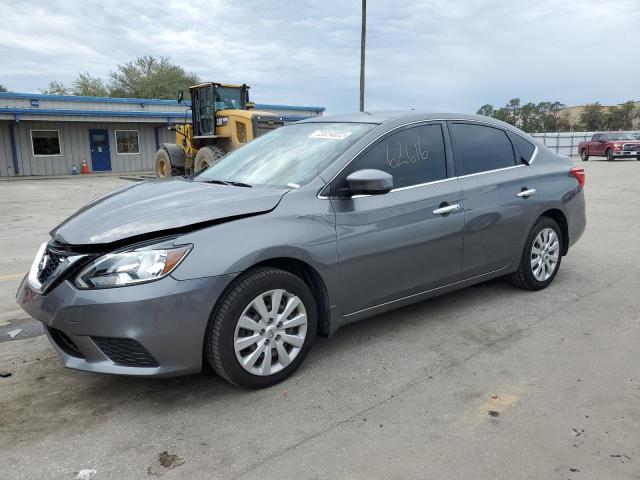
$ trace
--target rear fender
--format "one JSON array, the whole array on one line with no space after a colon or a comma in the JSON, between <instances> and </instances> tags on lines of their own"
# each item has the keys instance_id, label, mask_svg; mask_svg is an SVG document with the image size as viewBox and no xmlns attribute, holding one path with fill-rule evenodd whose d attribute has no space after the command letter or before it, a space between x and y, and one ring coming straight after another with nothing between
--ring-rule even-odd
<instances>
[{"instance_id":1,"label":"rear fender","mask_svg":"<svg viewBox=\"0 0 640 480\"><path fill-rule=\"evenodd\" d=\"M172 168L173 167L180 167L184 168L186 161L186 156L185 152L181 146L174 144L162 144L161 147L163 149L168 153Z\"/></svg>"}]
</instances>

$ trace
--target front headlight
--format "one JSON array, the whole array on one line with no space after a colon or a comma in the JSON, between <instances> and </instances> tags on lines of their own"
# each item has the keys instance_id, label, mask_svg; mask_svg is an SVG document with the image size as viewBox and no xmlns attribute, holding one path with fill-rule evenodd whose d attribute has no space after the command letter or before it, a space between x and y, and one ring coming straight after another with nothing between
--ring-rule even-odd
<instances>
[{"instance_id":1,"label":"front headlight","mask_svg":"<svg viewBox=\"0 0 640 480\"><path fill-rule=\"evenodd\" d=\"M165 248L149 247L115 253L107 254L97 258L84 268L76 277L75 284L82 289L89 289L110 288L142 283L157 280L166 276L184 259L191 249L191 245L172 248Z\"/></svg>"}]
</instances>

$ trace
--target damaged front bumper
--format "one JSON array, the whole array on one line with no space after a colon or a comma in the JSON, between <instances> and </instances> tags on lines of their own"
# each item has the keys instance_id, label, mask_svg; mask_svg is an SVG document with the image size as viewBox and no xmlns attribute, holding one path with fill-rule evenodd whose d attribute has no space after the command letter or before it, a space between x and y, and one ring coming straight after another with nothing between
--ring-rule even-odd
<instances>
[{"instance_id":1,"label":"damaged front bumper","mask_svg":"<svg viewBox=\"0 0 640 480\"><path fill-rule=\"evenodd\" d=\"M218 297L235 276L226 275L189 280L177 280L170 276L154 282L117 288L94 290L79 290L70 281L64 281L44 294L37 293L29 284L27 277L23 279L17 294L17 303L29 314L44 324L47 336L62 358L66 367L94 372L138 376L169 376L199 372L202 366L204 337L208 320Z\"/></svg>"}]
</instances>

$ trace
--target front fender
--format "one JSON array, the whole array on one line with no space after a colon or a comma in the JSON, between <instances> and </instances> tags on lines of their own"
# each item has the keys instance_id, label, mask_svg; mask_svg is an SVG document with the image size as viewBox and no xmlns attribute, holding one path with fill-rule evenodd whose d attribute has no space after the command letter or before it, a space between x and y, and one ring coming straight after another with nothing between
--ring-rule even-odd
<instances>
[{"instance_id":1,"label":"front fender","mask_svg":"<svg viewBox=\"0 0 640 480\"><path fill-rule=\"evenodd\" d=\"M183 235L177 241L194 245L193 249L187 257L172 274L176 279L190 279L213 276L241 273L260 263L277 258L286 258L302 261L314 269L321 277L327 290L330 300L336 298L338 263L335 218L329 202L317 198L309 199L288 194L277 208L270 212L227 222Z\"/></svg>"}]
</instances>

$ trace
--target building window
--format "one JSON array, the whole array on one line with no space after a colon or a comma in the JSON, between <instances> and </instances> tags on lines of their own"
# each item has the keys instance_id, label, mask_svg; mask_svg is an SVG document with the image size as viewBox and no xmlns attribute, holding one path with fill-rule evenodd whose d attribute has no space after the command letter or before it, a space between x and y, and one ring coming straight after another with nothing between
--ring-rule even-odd
<instances>
[{"instance_id":1,"label":"building window","mask_svg":"<svg viewBox=\"0 0 640 480\"><path fill-rule=\"evenodd\" d=\"M61 156L61 151L59 133L57 130L31 130L32 147L33 155L36 156Z\"/></svg>"},{"instance_id":2,"label":"building window","mask_svg":"<svg viewBox=\"0 0 640 480\"><path fill-rule=\"evenodd\" d=\"M139 138L137 130L116 130L115 133L116 144L116 148L117 154L139 154Z\"/></svg>"}]
</instances>

